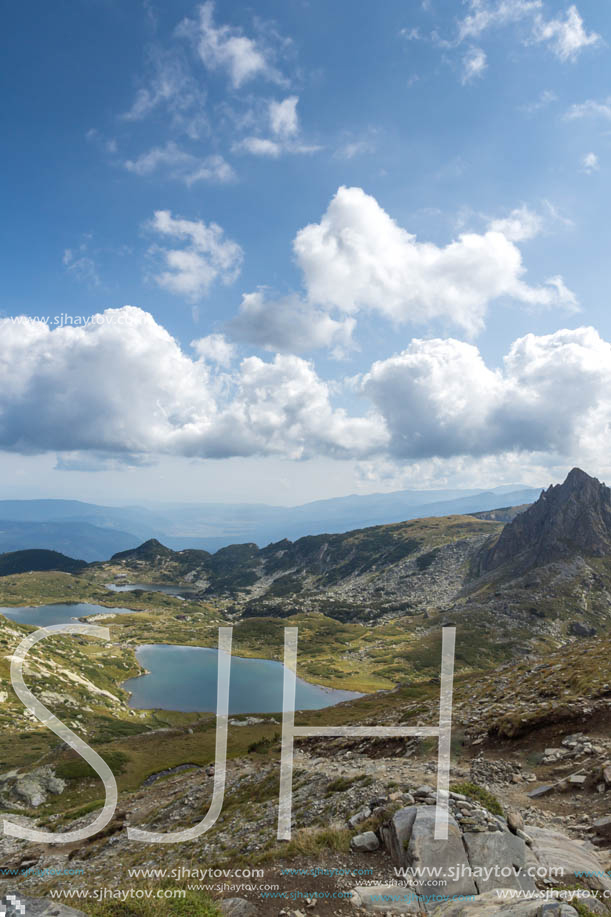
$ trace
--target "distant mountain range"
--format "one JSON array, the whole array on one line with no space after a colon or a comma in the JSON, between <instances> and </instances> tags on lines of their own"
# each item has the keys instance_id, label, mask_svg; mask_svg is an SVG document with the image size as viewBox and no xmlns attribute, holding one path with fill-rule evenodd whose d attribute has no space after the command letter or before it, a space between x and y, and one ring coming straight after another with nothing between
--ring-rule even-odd
<instances>
[{"instance_id":1,"label":"distant mountain range","mask_svg":"<svg viewBox=\"0 0 611 917\"><path fill-rule=\"evenodd\" d=\"M115 553L130 549L153 537L174 549L194 548L213 552L234 543L255 543L261 547L284 538L295 540L307 535L332 534L353 529L420 518L496 510L500 505L513 506L532 503L539 497L540 488L507 485L489 490L407 490L384 494L356 495L312 502L293 507L282 507L263 504L160 504L153 508L137 506L113 507L72 500L0 500L0 553L32 548L53 550L89 561L103 560Z\"/></svg>"}]
</instances>

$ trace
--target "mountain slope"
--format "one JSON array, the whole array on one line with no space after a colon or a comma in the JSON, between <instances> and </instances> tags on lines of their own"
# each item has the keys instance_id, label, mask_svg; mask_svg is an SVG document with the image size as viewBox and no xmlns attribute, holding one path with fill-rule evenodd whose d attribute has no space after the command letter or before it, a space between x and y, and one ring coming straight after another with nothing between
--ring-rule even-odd
<instances>
[{"instance_id":1,"label":"mountain slope","mask_svg":"<svg viewBox=\"0 0 611 917\"><path fill-rule=\"evenodd\" d=\"M431 605L446 604L456 596L464 584L471 557L491 535L499 531L503 524L470 516L451 516L423 519L351 531L346 533L307 536L294 542L285 539L260 549L253 543L225 547L213 554L196 550L173 551L153 540L135 549L112 556L109 573L130 570L135 578L158 582L185 581L200 589L202 596L226 596L247 605L246 614L285 615L287 609L323 610L332 617L374 619L387 614L410 613Z\"/></svg>"},{"instance_id":2,"label":"mountain slope","mask_svg":"<svg viewBox=\"0 0 611 917\"><path fill-rule=\"evenodd\" d=\"M83 560L77 560L54 551L42 550L23 550L14 552L0 554L0 576L5 576L33 571L58 571L72 573L78 572L87 566Z\"/></svg>"}]
</instances>

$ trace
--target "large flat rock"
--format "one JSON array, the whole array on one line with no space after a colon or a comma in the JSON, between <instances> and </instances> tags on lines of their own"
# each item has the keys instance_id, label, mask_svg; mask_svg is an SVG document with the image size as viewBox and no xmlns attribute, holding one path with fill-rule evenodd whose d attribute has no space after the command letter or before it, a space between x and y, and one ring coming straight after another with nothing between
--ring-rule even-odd
<instances>
[{"instance_id":1,"label":"large flat rock","mask_svg":"<svg viewBox=\"0 0 611 917\"><path fill-rule=\"evenodd\" d=\"M525 832L533 839L532 851L538 862L548 870L559 870L556 874L549 877L557 884L573 885L576 881L590 889L611 891L611 878L607 875L594 847L587 842L576 841L557 831L528 825Z\"/></svg>"},{"instance_id":2,"label":"large flat rock","mask_svg":"<svg viewBox=\"0 0 611 917\"><path fill-rule=\"evenodd\" d=\"M561 902L547 902L539 900L508 902L499 897L496 891L492 890L471 901L449 901L433 911L434 917L495 917L500 914L504 917L578 917L578 913L573 907Z\"/></svg>"},{"instance_id":3,"label":"large flat rock","mask_svg":"<svg viewBox=\"0 0 611 917\"><path fill-rule=\"evenodd\" d=\"M464 833L463 839L472 869L475 883L480 894L499 888L527 891L536 891L535 879L526 874L527 862L527 847L522 839L508 832L488 832L486 833Z\"/></svg>"},{"instance_id":4,"label":"large flat rock","mask_svg":"<svg viewBox=\"0 0 611 917\"><path fill-rule=\"evenodd\" d=\"M477 890L470 873L470 866L462 839L460 830L454 818L448 814L448 840L434 840L435 806L415 806L416 813L404 854L403 864L414 871L414 880L417 884L416 891L426 897L441 893L447 896L476 894Z\"/></svg>"}]
</instances>

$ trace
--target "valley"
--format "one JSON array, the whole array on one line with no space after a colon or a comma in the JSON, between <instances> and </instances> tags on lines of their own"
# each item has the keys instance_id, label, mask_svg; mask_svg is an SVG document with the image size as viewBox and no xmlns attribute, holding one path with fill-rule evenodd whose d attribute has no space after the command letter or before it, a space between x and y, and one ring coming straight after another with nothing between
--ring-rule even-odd
<instances>
[{"instance_id":1,"label":"valley","mask_svg":"<svg viewBox=\"0 0 611 917\"><path fill-rule=\"evenodd\" d=\"M92 863L101 884L128 882L127 869L146 863L150 848L128 843L123 827L127 822L166 831L197 822L209 804L216 732L214 714L161 709L133 709L124 683L143 671L135 656L137 647L153 644L215 648L220 625L233 627L233 656L282 662L284 627L299 627L298 675L309 683L365 695L333 706L297 713L297 723L401 726L434 723L437 716L442 627L457 627L452 742L452 786L474 787L479 799L496 798L500 814L516 810L541 831L560 826L572 839L595 841L604 854L609 839L594 826L608 814L611 791L611 540L610 491L576 469L561 487L551 488L530 510L430 518L267 545L234 545L212 554L197 550L173 551L154 539L109 559L68 570L48 570L48 557L37 557L38 570L23 571L23 556L3 555L5 573L0 578L0 606L36 609L38 622L47 604L65 604L82 619L110 627L110 642L55 635L33 651L25 673L34 693L102 755L116 774L121 799L111 832L89 840L83 849L35 848L9 838L0 841L4 863ZM249 710L230 716L226 802L216 826L200 840L163 851L167 867L204 855L208 863L262 863L271 874L292 858L330 862L355 856L354 838L370 828L378 839L394 809L410 803L418 786L435 783L436 739L305 739L297 742L294 839L286 846L275 840L281 699L265 713ZM0 796L5 813L57 832L87 823L103 801L102 786L88 766L20 706L7 678L11 653L31 626L0 616ZM46 895L53 884L30 875L19 882L27 893ZM367 798L386 799L360 823L352 818ZM390 876L388 863L377 853L377 869ZM93 908L91 915L116 913Z\"/></svg>"}]
</instances>

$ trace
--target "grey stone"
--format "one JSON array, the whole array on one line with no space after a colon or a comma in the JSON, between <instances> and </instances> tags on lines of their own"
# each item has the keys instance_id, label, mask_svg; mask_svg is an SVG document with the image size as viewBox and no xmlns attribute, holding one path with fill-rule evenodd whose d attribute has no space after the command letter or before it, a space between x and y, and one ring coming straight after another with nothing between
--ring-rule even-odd
<instances>
[{"instance_id":1,"label":"grey stone","mask_svg":"<svg viewBox=\"0 0 611 917\"><path fill-rule=\"evenodd\" d=\"M218 902L219 909L228 917L255 917L258 912L256 906L245 898L232 898L224 899Z\"/></svg>"},{"instance_id":2,"label":"grey stone","mask_svg":"<svg viewBox=\"0 0 611 917\"><path fill-rule=\"evenodd\" d=\"M38 807L46 801L48 793L61 794L65 788L66 782L57 777L50 766L43 766L17 778L12 788L12 793L23 803L30 807Z\"/></svg>"},{"instance_id":3,"label":"grey stone","mask_svg":"<svg viewBox=\"0 0 611 917\"><path fill-rule=\"evenodd\" d=\"M496 890L492 890L470 901L450 901L433 910L435 917L495 917L499 915L510 917L538 917L543 914L547 917L577 917L577 910L563 903L555 902L542 904L538 900L523 901L506 901L500 900ZM552 910L542 910L545 908L552 908Z\"/></svg>"},{"instance_id":4,"label":"grey stone","mask_svg":"<svg viewBox=\"0 0 611 917\"><path fill-rule=\"evenodd\" d=\"M510 830L516 835L518 830L524 830L524 820L521 814L514 810L510 810L507 815L507 823Z\"/></svg>"},{"instance_id":5,"label":"grey stone","mask_svg":"<svg viewBox=\"0 0 611 917\"><path fill-rule=\"evenodd\" d=\"M379 849L380 845L379 839L373 831L368 831L355 836L351 840L351 846L355 851L364 852L371 852Z\"/></svg>"},{"instance_id":6,"label":"grey stone","mask_svg":"<svg viewBox=\"0 0 611 917\"><path fill-rule=\"evenodd\" d=\"M452 815L448 813L448 836L446 840L435 840L434 835L436 807L415 806L403 811L404 815L401 824L401 833L395 832L397 840L401 842L401 858L398 864L419 869L434 868L440 870L437 875L422 876L417 888L418 893L427 894L436 894L439 889L439 879L445 880L443 891L447 896L476 894L476 887L469 874L469 864L463 844L459 827Z\"/></svg>"},{"instance_id":7,"label":"grey stone","mask_svg":"<svg viewBox=\"0 0 611 917\"><path fill-rule=\"evenodd\" d=\"M536 891L535 881L523 872L526 866L527 855L525 842L511 833L491 832L493 833L464 833L463 840L468 854L476 885L480 894L499 888L527 891Z\"/></svg>"},{"instance_id":8,"label":"grey stone","mask_svg":"<svg viewBox=\"0 0 611 917\"><path fill-rule=\"evenodd\" d=\"M364 808L358 812L353 815L348 821L350 828L356 828L360 824L365 821L371 816L371 812L369 808Z\"/></svg>"},{"instance_id":9,"label":"grey stone","mask_svg":"<svg viewBox=\"0 0 611 917\"><path fill-rule=\"evenodd\" d=\"M380 832L383 844L389 853L392 863L397 866L404 866L405 852L416 816L417 806L410 806L397 810L389 821L381 826Z\"/></svg>"},{"instance_id":10,"label":"grey stone","mask_svg":"<svg viewBox=\"0 0 611 917\"><path fill-rule=\"evenodd\" d=\"M605 873L604 866L598 858L592 846L572 839L561 833L550 829L527 825L527 831L532 839L532 851L539 864L548 870L557 869L556 878L562 874L564 884L571 884L574 880L578 880L592 890L604 890L611 891L611 879Z\"/></svg>"},{"instance_id":11,"label":"grey stone","mask_svg":"<svg viewBox=\"0 0 611 917\"><path fill-rule=\"evenodd\" d=\"M534 789L527 794L529 798L537 798L547 794L555 789L554 785L543 785Z\"/></svg>"},{"instance_id":12,"label":"grey stone","mask_svg":"<svg viewBox=\"0 0 611 917\"><path fill-rule=\"evenodd\" d=\"M595 628L580 621L572 621L569 626L569 634L573 636L588 637L596 636L597 632Z\"/></svg>"},{"instance_id":13,"label":"grey stone","mask_svg":"<svg viewBox=\"0 0 611 917\"><path fill-rule=\"evenodd\" d=\"M581 786L585 784L587 780L587 776L582 774L573 774L569 776L568 781L571 784Z\"/></svg>"},{"instance_id":14,"label":"grey stone","mask_svg":"<svg viewBox=\"0 0 611 917\"><path fill-rule=\"evenodd\" d=\"M422 785L413 791L412 795L416 798L425 797L435 794L435 790L432 786L428 785Z\"/></svg>"},{"instance_id":15,"label":"grey stone","mask_svg":"<svg viewBox=\"0 0 611 917\"><path fill-rule=\"evenodd\" d=\"M611 816L605 816L594 821L592 826L595 832L600 836L607 838L611 838Z\"/></svg>"}]
</instances>

